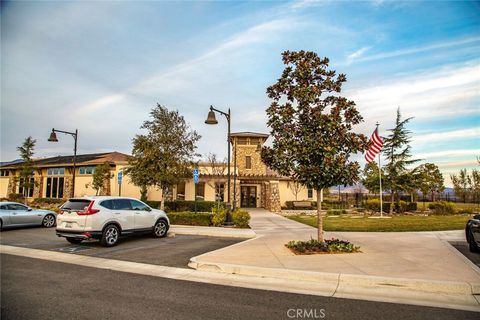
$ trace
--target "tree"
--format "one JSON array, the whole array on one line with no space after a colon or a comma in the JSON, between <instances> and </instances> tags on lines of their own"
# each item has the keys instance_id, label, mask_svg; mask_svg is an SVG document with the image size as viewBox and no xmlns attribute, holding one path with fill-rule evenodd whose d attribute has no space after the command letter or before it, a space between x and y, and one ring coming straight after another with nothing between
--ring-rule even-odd
<instances>
[{"instance_id":1,"label":"tree","mask_svg":"<svg viewBox=\"0 0 480 320\"><path fill-rule=\"evenodd\" d=\"M105 184L114 176L110 171L110 163L107 161L102 164L96 166L94 172L92 176L92 182L86 185L87 188L92 187L96 192L95 196L96 195L98 195L100 191L104 188Z\"/></svg>"},{"instance_id":2,"label":"tree","mask_svg":"<svg viewBox=\"0 0 480 320\"><path fill-rule=\"evenodd\" d=\"M405 184L409 182L408 175L408 166L420 160L411 160L410 144L410 131L406 129L406 126L412 118L408 118L403 120L401 118L400 107L397 110L396 124L394 128L387 130L391 132L384 140L383 152L387 160L387 164L385 167L387 187L390 191L391 199L390 214L393 214L393 204L395 201L395 195L399 202L398 192L409 189L409 185Z\"/></svg>"},{"instance_id":3,"label":"tree","mask_svg":"<svg viewBox=\"0 0 480 320\"><path fill-rule=\"evenodd\" d=\"M471 184L471 178L468 174L466 169L462 169L459 174L458 176L453 174L451 175L451 179L456 196L462 198L464 203L466 203L469 193L469 187Z\"/></svg>"},{"instance_id":4,"label":"tree","mask_svg":"<svg viewBox=\"0 0 480 320\"><path fill-rule=\"evenodd\" d=\"M293 180L289 182L288 181L288 186L294 196L296 201L298 200L298 195L302 189L303 187L301 183L300 184L297 180Z\"/></svg>"},{"instance_id":5,"label":"tree","mask_svg":"<svg viewBox=\"0 0 480 320\"><path fill-rule=\"evenodd\" d=\"M16 148L19 152L20 156L23 161L21 166L20 177L20 186L23 190L23 196L26 204L27 199L29 190L35 186L35 182L33 181L34 173L35 166L32 158L34 153L34 148L37 141L30 136L24 140L22 145Z\"/></svg>"},{"instance_id":6,"label":"tree","mask_svg":"<svg viewBox=\"0 0 480 320\"><path fill-rule=\"evenodd\" d=\"M164 209L165 196L171 188L183 179L192 177L191 171L194 157L200 156L194 152L197 150L196 143L200 138L196 131L192 131L182 115L177 111L170 111L165 107L158 104L150 112L151 119L144 122L140 129L147 129L147 134L137 135L133 140L133 145L132 156L129 162L129 167L127 171L131 178L133 183L145 189L149 186L154 186L162 191L161 209Z\"/></svg>"},{"instance_id":7,"label":"tree","mask_svg":"<svg viewBox=\"0 0 480 320\"><path fill-rule=\"evenodd\" d=\"M280 79L267 89L268 97L273 100L267 110L268 122L273 140L271 147L264 146L261 153L263 161L271 168L283 175L291 177L308 188L317 189L318 240L323 242L323 223L321 213L321 189L340 184L349 185L359 180L359 163L350 159L351 154L364 151L367 146L367 137L352 131L353 126L364 121L356 108L354 102L340 96L342 84L346 81L346 76L328 68L329 58L321 59L316 53L301 51L295 52L285 51L282 55L285 68Z\"/></svg>"},{"instance_id":8,"label":"tree","mask_svg":"<svg viewBox=\"0 0 480 320\"><path fill-rule=\"evenodd\" d=\"M227 169L227 160L223 158L223 161L218 161L216 153L209 153L206 157L206 162L211 170L211 174L213 179L208 181L207 184L215 190L215 200L220 202L221 198L220 194L224 192L224 188L221 188L220 185L221 182L225 181L225 173Z\"/></svg>"},{"instance_id":9,"label":"tree","mask_svg":"<svg viewBox=\"0 0 480 320\"><path fill-rule=\"evenodd\" d=\"M470 191L472 195L474 204L475 203L480 203L479 201L480 189L480 171L475 169L473 169L471 175L471 184Z\"/></svg>"},{"instance_id":10,"label":"tree","mask_svg":"<svg viewBox=\"0 0 480 320\"><path fill-rule=\"evenodd\" d=\"M435 193L443 192L445 188L444 183L444 179L439 169L435 164L431 163L426 163L419 166L413 170L417 173L418 181L418 189L422 192L424 200L428 194L431 194L431 202L435 201ZM425 210L425 200L423 205Z\"/></svg>"},{"instance_id":11,"label":"tree","mask_svg":"<svg viewBox=\"0 0 480 320\"><path fill-rule=\"evenodd\" d=\"M361 181L364 187L368 189L371 192L375 193L379 193L380 191L380 186L379 167L377 163L373 161L371 162L366 164L363 171L363 176ZM383 187L384 179L384 171L382 167L381 171L382 179L382 185Z\"/></svg>"}]
</instances>

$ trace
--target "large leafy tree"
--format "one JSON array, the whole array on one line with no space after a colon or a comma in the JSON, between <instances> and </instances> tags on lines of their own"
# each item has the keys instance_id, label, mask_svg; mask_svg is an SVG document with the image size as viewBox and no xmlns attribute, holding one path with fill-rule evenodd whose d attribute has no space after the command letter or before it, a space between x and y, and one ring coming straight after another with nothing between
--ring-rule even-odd
<instances>
[{"instance_id":1,"label":"large leafy tree","mask_svg":"<svg viewBox=\"0 0 480 320\"><path fill-rule=\"evenodd\" d=\"M422 192L424 200L427 195L431 194L431 201L435 201L435 194L441 192L445 189L443 176L440 171L437 165L430 163L421 164L414 170L416 174L418 183L418 189ZM424 203L424 210L425 208L425 201Z\"/></svg>"},{"instance_id":2,"label":"large leafy tree","mask_svg":"<svg viewBox=\"0 0 480 320\"><path fill-rule=\"evenodd\" d=\"M33 158L34 152L34 148L37 141L30 136L24 140L21 146L17 147L22 161L20 173L20 185L23 189L23 196L25 199L25 203L28 196L28 190L34 187L35 183L32 178L34 177L34 170L35 168Z\"/></svg>"},{"instance_id":3,"label":"large leafy tree","mask_svg":"<svg viewBox=\"0 0 480 320\"><path fill-rule=\"evenodd\" d=\"M267 110L268 125L271 129L272 146L263 146L262 151L262 159L271 168L286 176L290 176L303 185L317 190L318 241L323 241L323 223L321 213L321 189L340 184L348 185L359 181L359 163L350 159L351 155L366 150L367 138L352 131L353 127L363 121L353 101L348 100L340 95L342 85L346 80L346 76L328 68L329 62L328 58L320 58L316 53L301 51L295 52L285 51L282 55L285 68L280 79L267 89L268 97L273 100Z\"/></svg>"},{"instance_id":4,"label":"large leafy tree","mask_svg":"<svg viewBox=\"0 0 480 320\"><path fill-rule=\"evenodd\" d=\"M178 111L170 111L165 107L158 104L150 113L151 118L145 121L140 128L148 130L146 134L138 135L133 139L133 145L132 156L129 162L130 167L127 171L131 178L133 183L146 190L146 186L153 186L162 190L162 194L161 209L163 209L165 196L169 190L181 180L192 176L191 170L193 163L195 157L199 156L196 152L197 147L196 144L200 137L196 131L192 131L190 127Z\"/></svg>"},{"instance_id":5,"label":"large leafy tree","mask_svg":"<svg viewBox=\"0 0 480 320\"><path fill-rule=\"evenodd\" d=\"M408 166L409 166L418 161L417 159L412 159L410 143L410 136L411 132L405 127L412 118L402 119L400 111L398 107L395 127L388 130L390 133L384 140L383 152L386 158L387 162L385 169L387 186L390 191L391 199L390 214L393 214L393 204L395 200L399 201L398 193L401 191L407 191L411 189Z\"/></svg>"}]
</instances>

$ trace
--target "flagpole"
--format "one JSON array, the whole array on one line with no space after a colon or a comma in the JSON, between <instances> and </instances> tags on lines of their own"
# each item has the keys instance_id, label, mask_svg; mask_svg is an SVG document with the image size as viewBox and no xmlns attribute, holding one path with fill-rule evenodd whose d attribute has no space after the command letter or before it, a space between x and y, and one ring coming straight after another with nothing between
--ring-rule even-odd
<instances>
[{"instance_id":1,"label":"flagpole","mask_svg":"<svg viewBox=\"0 0 480 320\"><path fill-rule=\"evenodd\" d=\"M381 153L380 151L378 154L379 173L379 179L380 197L380 212L382 218L383 216L383 209L382 184L381 167L381 161L380 157ZM376 128L378 134L378 128L379 124L378 122L376 123L377 129Z\"/></svg>"}]
</instances>

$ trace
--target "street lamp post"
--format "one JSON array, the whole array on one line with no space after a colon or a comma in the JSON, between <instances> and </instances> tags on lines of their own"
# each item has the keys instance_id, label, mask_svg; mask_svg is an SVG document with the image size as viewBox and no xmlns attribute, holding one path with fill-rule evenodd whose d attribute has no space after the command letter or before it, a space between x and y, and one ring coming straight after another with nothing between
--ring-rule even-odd
<instances>
[{"instance_id":1,"label":"street lamp post","mask_svg":"<svg viewBox=\"0 0 480 320\"><path fill-rule=\"evenodd\" d=\"M75 132L71 132L59 130L52 128L52 131L48 140L50 142L58 142L58 140L56 136L56 132L58 132L70 135L74 138L74 147L73 166L72 187L72 195L74 198L75 186L76 166L76 159L77 147L78 129L75 130Z\"/></svg>"},{"instance_id":2,"label":"street lamp post","mask_svg":"<svg viewBox=\"0 0 480 320\"><path fill-rule=\"evenodd\" d=\"M227 159L228 164L227 169L227 174L228 178L227 185L227 212L225 224L232 224L231 211L231 194L230 189L231 191L230 184L231 177L230 170L230 153L231 155L230 147L231 133L230 129L231 125L231 113L229 108L227 113L220 110L216 109L212 106L210 106L210 110L208 114L207 120L205 120L205 124L214 125L218 124L215 115L215 111L225 116L227 120L228 126L227 144L228 148ZM236 196L234 193L234 203L236 200ZM235 209L235 203L234 206Z\"/></svg>"}]
</instances>

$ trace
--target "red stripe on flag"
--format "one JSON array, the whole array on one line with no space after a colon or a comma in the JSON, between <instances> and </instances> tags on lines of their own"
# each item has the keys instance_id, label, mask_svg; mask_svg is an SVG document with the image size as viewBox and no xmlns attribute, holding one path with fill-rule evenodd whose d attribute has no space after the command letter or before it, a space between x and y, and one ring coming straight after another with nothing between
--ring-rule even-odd
<instances>
[{"instance_id":1,"label":"red stripe on flag","mask_svg":"<svg viewBox=\"0 0 480 320\"><path fill-rule=\"evenodd\" d=\"M383 142L381 138L378 134L378 129L374 129L376 130L373 132L369 142L370 142L370 146L365 155L365 158L368 163L372 162L376 155L380 152L383 145Z\"/></svg>"}]
</instances>

